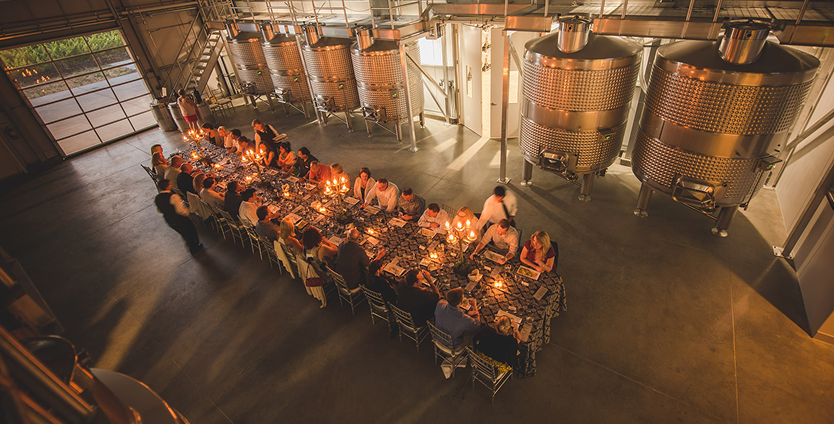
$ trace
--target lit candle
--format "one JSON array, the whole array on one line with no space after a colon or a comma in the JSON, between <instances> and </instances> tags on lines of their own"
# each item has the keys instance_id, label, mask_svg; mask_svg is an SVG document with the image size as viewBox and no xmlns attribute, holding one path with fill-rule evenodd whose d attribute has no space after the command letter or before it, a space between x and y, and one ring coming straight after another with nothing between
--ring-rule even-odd
<instances>
[{"instance_id":1,"label":"lit candle","mask_svg":"<svg viewBox=\"0 0 834 424\"><path fill-rule=\"evenodd\" d=\"M503 286L503 282L500 280L496 280L493 287L500 288Z\"/></svg>"},{"instance_id":2,"label":"lit candle","mask_svg":"<svg viewBox=\"0 0 834 424\"><path fill-rule=\"evenodd\" d=\"M368 233L370 234L374 234L374 230L372 229L368 229Z\"/></svg>"},{"instance_id":3,"label":"lit candle","mask_svg":"<svg viewBox=\"0 0 834 424\"><path fill-rule=\"evenodd\" d=\"M470 231L469 236L470 239L473 240L475 239L475 235L474 231Z\"/></svg>"},{"instance_id":4,"label":"lit candle","mask_svg":"<svg viewBox=\"0 0 834 424\"><path fill-rule=\"evenodd\" d=\"M451 222L447 221L445 223L445 229L448 230L450 229L450 223Z\"/></svg>"},{"instance_id":5,"label":"lit candle","mask_svg":"<svg viewBox=\"0 0 834 424\"><path fill-rule=\"evenodd\" d=\"M436 259L437 257L437 253L435 252L431 252L430 256L432 259Z\"/></svg>"},{"instance_id":6,"label":"lit candle","mask_svg":"<svg viewBox=\"0 0 834 424\"><path fill-rule=\"evenodd\" d=\"M466 223L466 228L470 228L471 227L471 223L470 220L467 220Z\"/></svg>"},{"instance_id":7,"label":"lit candle","mask_svg":"<svg viewBox=\"0 0 834 424\"><path fill-rule=\"evenodd\" d=\"M457 226L457 230L459 230L459 231L463 229L462 223L460 222L458 222L456 228Z\"/></svg>"}]
</instances>

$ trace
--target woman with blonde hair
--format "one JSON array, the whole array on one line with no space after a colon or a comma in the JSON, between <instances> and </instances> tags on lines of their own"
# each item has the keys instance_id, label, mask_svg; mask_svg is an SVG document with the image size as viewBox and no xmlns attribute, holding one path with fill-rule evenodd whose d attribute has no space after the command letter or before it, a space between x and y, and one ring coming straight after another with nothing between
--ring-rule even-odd
<instances>
[{"instance_id":1,"label":"woman with blonde hair","mask_svg":"<svg viewBox=\"0 0 834 424\"><path fill-rule=\"evenodd\" d=\"M290 217L285 217L280 224L280 235L279 242L291 248L291 249L295 254L299 254L303 252L303 247L297 238L295 232L295 227Z\"/></svg>"},{"instance_id":2,"label":"woman with blonde hair","mask_svg":"<svg viewBox=\"0 0 834 424\"><path fill-rule=\"evenodd\" d=\"M207 176L200 171L195 169L193 177L193 185L195 190L199 197L199 194L203 188L203 183L206 177Z\"/></svg>"},{"instance_id":3,"label":"woman with blonde hair","mask_svg":"<svg viewBox=\"0 0 834 424\"><path fill-rule=\"evenodd\" d=\"M338 163L333 163L331 166L331 181L335 180L340 187L346 184L349 184L349 177L347 173L345 173L342 165Z\"/></svg>"},{"instance_id":4,"label":"woman with blonde hair","mask_svg":"<svg viewBox=\"0 0 834 424\"><path fill-rule=\"evenodd\" d=\"M473 212L469 207L463 205L457 212L451 224L452 229L457 229L460 222L461 228L467 228L467 221L469 229L467 232L474 232L476 240L473 243L479 242L481 238L481 233L477 227L478 221ZM445 228L445 223L443 224Z\"/></svg>"},{"instance_id":5,"label":"woman with blonde hair","mask_svg":"<svg viewBox=\"0 0 834 424\"><path fill-rule=\"evenodd\" d=\"M160 152L153 153L152 160L152 168L159 178L162 179L166 169L170 166L169 162L164 157L160 146Z\"/></svg>"},{"instance_id":6,"label":"woman with blonde hair","mask_svg":"<svg viewBox=\"0 0 834 424\"><path fill-rule=\"evenodd\" d=\"M549 235L543 231L536 231L524 245L520 258L523 263L533 268L539 272L547 272L555 269L558 259L558 246L555 242L551 242Z\"/></svg>"},{"instance_id":7,"label":"woman with blonde hair","mask_svg":"<svg viewBox=\"0 0 834 424\"><path fill-rule=\"evenodd\" d=\"M518 345L520 338L517 324L513 323L507 315L497 316L492 326L484 326L473 340L473 345L475 350L488 356L497 361L508 365L512 368L516 363Z\"/></svg>"}]
</instances>

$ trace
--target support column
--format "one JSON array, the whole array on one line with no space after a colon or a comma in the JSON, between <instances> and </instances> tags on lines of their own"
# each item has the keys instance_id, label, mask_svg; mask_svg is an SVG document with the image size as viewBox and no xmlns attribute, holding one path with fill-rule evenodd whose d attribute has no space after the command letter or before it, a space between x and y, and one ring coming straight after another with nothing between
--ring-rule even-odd
<instances>
[{"instance_id":1,"label":"support column","mask_svg":"<svg viewBox=\"0 0 834 424\"><path fill-rule=\"evenodd\" d=\"M510 49L509 32L503 29L503 59L502 78L501 131L500 162L498 183L506 184L511 180L506 176L507 160L507 142L508 122L509 84L509 65Z\"/></svg>"},{"instance_id":2,"label":"support column","mask_svg":"<svg viewBox=\"0 0 834 424\"><path fill-rule=\"evenodd\" d=\"M521 186L528 187L533 185L532 180L533 164L529 163L526 159L522 159L522 177Z\"/></svg>"},{"instance_id":3,"label":"support column","mask_svg":"<svg viewBox=\"0 0 834 424\"><path fill-rule=\"evenodd\" d=\"M583 174L583 180L579 196L579 200L586 202L590 202L591 200L590 192L591 192L593 186L595 174L593 173Z\"/></svg>"},{"instance_id":4,"label":"support column","mask_svg":"<svg viewBox=\"0 0 834 424\"><path fill-rule=\"evenodd\" d=\"M647 207L653 191L647 184L643 183L640 190L638 197L637 208L633 211L634 215L643 218L647 217L649 215L646 211Z\"/></svg>"},{"instance_id":5,"label":"support column","mask_svg":"<svg viewBox=\"0 0 834 424\"><path fill-rule=\"evenodd\" d=\"M732 219L738 209L738 205L727 207L721 207L717 220L715 227L711 229L712 234L716 235L720 237L727 237L728 234L726 230L729 228Z\"/></svg>"},{"instance_id":6,"label":"support column","mask_svg":"<svg viewBox=\"0 0 834 424\"><path fill-rule=\"evenodd\" d=\"M452 92L449 75L448 58L448 36L445 30L445 24L443 25L444 31L441 39L442 53L442 59L444 87L443 87L446 92L445 101L445 108L444 115L447 125L451 124L450 117L451 112L450 108Z\"/></svg>"},{"instance_id":7,"label":"support column","mask_svg":"<svg viewBox=\"0 0 834 424\"><path fill-rule=\"evenodd\" d=\"M411 145L409 149L410 152L417 152L418 150L416 143L416 136L413 117L413 108L412 104L408 74L407 58L405 49L405 45L403 42L399 42L399 52L402 70L403 76L404 74L403 83L405 94L407 115Z\"/></svg>"}]
</instances>

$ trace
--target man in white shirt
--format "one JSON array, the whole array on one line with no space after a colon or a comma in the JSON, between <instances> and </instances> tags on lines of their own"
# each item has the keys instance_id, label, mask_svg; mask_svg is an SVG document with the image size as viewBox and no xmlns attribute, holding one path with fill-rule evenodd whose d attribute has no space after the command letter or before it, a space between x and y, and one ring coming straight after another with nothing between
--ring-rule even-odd
<instances>
[{"instance_id":1,"label":"man in white shirt","mask_svg":"<svg viewBox=\"0 0 834 424\"><path fill-rule=\"evenodd\" d=\"M420 227L429 228L440 234L446 234L445 223L450 221L450 220L446 211L441 209L436 203L428 204L428 207L419 219L418 224Z\"/></svg>"},{"instance_id":2,"label":"man in white shirt","mask_svg":"<svg viewBox=\"0 0 834 424\"><path fill-rule=\"evenodd\" d=\"M515 228L511 227L509 223L506 219L502 219L499 223L492 225L486 232L470 256L471 260L492 241L499 250L506 250L507 252L499 262L500 264L504 264L516 254L519 244L519 236L518 232Z\"/></svg>"},{"instance_id":3,"label":"man in white shirt","mask_svg":"<svg viewBox=\"0 0 834 424\"><path fill-rule=\"evenodd\" d=\"M178 189L177 177L181 171L180 168L183 164L183 159L179 156L174 156L171 158L171 162L170 166L166 168L162 178L170 181L173 189Z\"/></svg>"},{"instance_id":4,"label":"man in white shirt","mask_svg":"<svg viewBox=\"0 0 834 424\"><path fill-rule=\"evenodd\" d=\"M203 182L203 188L200 192L199 197L207 204L216 210L223 210L225 203L224 195L217 193L214 189L216 181L213 177L208 177Z\"/></svg>"},{"instance_id":5,"label":"man in white shirt","mask_svg":"<svg viewBox=\"0 0 834 424\"><path fill-rule=\"evenodd\" d=\"M244 190L241 194L242 202L239 209L239 217L240 221L252 227L256 226L259 220L257 216L257 209L260 204L259 198L255 194L255 189L251 189Z\"/></svg>"},{"instance_id":6,"label":"man in white shirt","mask_svg":"<svg viewBox=\"0 0 834 424\"><path fill-rule=\"evenodd\" d=\"M159 194L155 197L154 201L157 207L158 211L162 213L167 224L178 233L179 233L187 245L192 254L202 249L203 245L200 243L198 234L194 224L189 217L189 210L182 204L182 200L178 195L171 192L171 181L164 179L158 183Z\"/></svg>"},{"instance_id":7,"label":"man in white shirt","mask_svg":"<svg viewBox=\"0 0 834 424\"><path fill-rule=\"evenodd\" d=\"M503 219L507 219L511 226L515 226L514 217L516 215L518 207L516 198L512 192L508 191L502 186L496 186L493 195L488 198L485 202L477 225L479 229L487 228L485 226L486 222L496 224Z\"/></svg>"},{"instance_id":8,"label":"man in white shirt","mask_svg":"<svg viewBox=\"0 0 834 424\"><path fill-rule=\"evenodd\" d=\"M374 199L377 199L380 208L387 212L394 212L397 205L398 194L399 194L397 186L392 183L389 183L386 178L380 178L367 195L362 207L369 206Z\"/></svg>"}]
</instances>

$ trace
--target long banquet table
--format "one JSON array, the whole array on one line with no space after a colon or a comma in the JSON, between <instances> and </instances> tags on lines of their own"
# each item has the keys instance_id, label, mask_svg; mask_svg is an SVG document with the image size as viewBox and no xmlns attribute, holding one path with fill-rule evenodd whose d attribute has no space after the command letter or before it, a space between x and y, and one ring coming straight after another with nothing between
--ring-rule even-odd
<instances>
[{"instance_id":1,"label":"long banquet table","mask_svg":"<svg viewBox=\"0 0 834 424\"><path fill-rule=\"evenodd\" d=\"M464 288L466 296L476 298L483 323L491 323L497 315L509 314L512 319L521 321L520 331L524 340L519 346L520 355L514 367L517 378L533 377L536 371L536 353L550 341L550 324L552 317L567 309L564 283L555 272L543 273L535 280L517 272L523 265L516 256L502 266L487 259L484 251L475 259L473 267L478 269L482 277L477 283L454 272L452 265L460 255L457 243L451 243L444 235L420 228L414 222L405 222L376 208L360 208L359 200L343 195L327 195L317 185L292 177L282 176L279 169L257 167L250 162L208 143L203 143L200 150L194 145L184 151L175 153L204 173L216 175L218 182L218 191L223 192L228 182L236 180L249 187L256 184L265 204L273 211L277 210L282 218L294 213L297 222L303 221L318 228L324 236L338 244L343 238L349 225L353 225L363 233L361 243L371 257L380 249L386 249L383 270L401 275L392 277L400 281L402 271L418 267L429 270L442 293L457 287ZM334 216L343 210L352 216L352 224L342 225ZM200 160L203 154L210 156L213 163ZM475 247L470 245L463 245L464 254ZM501 281L501 287L496 287L495 280Z\"/></svg>"}]
</instances>

